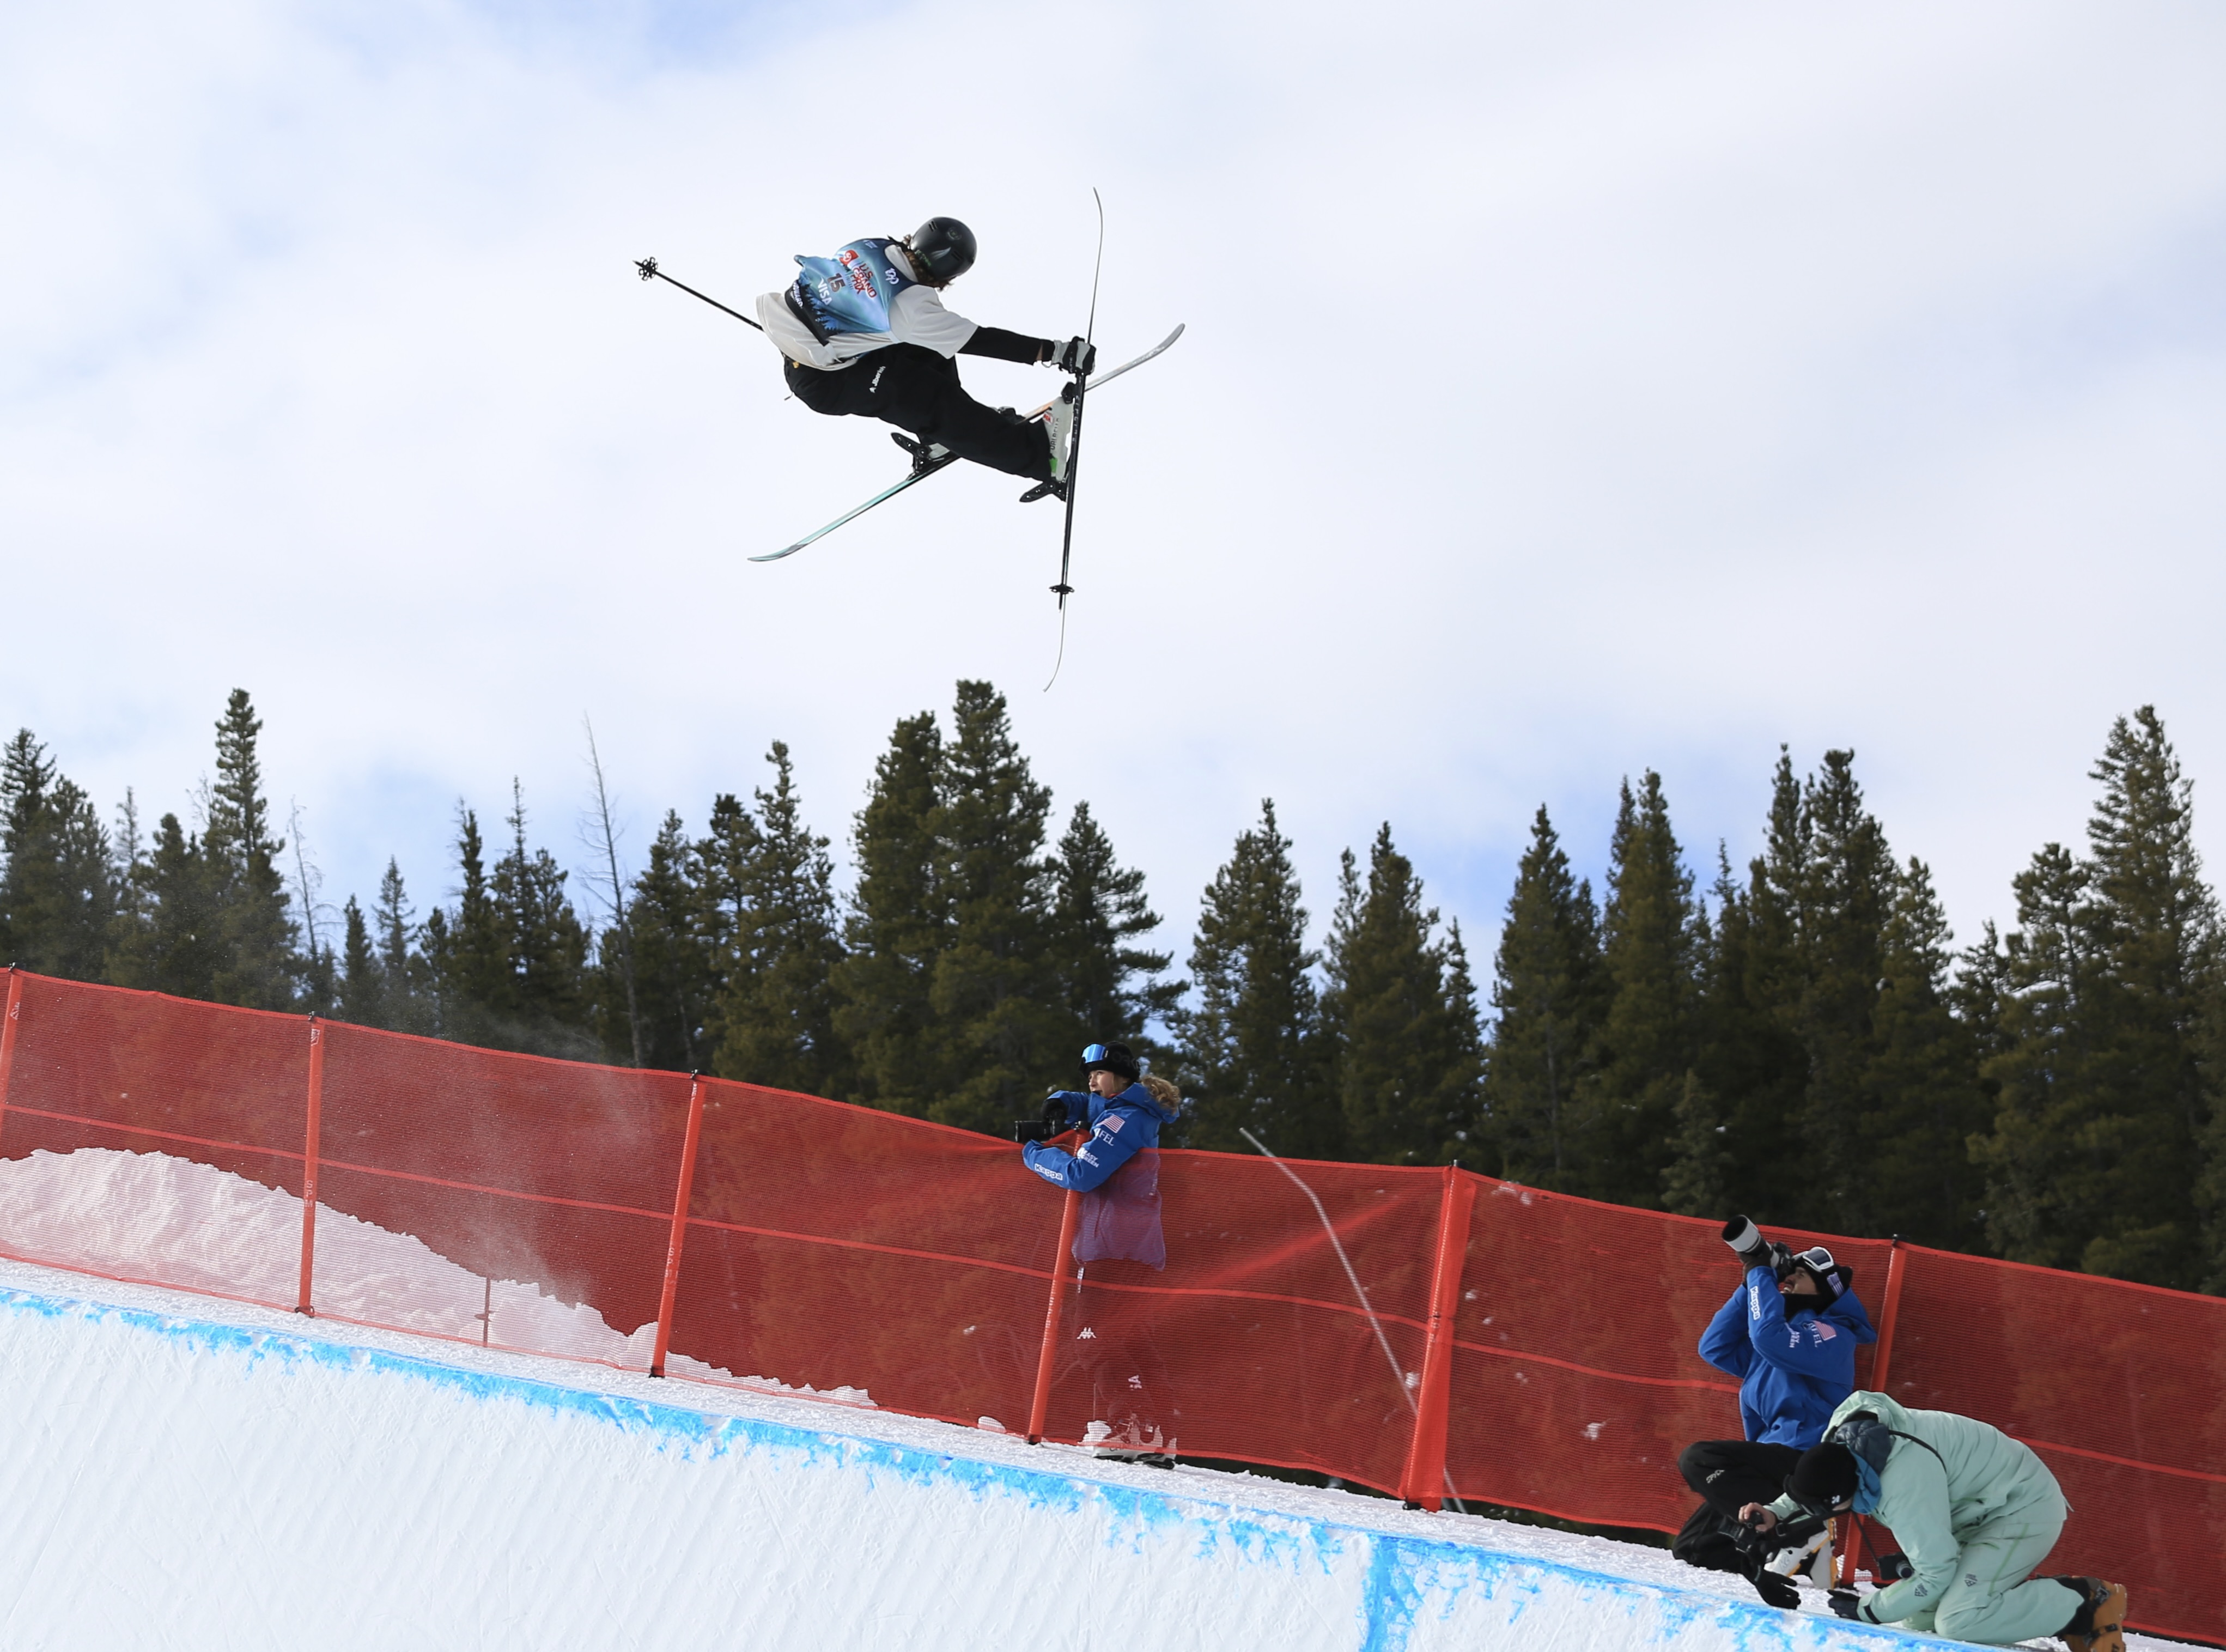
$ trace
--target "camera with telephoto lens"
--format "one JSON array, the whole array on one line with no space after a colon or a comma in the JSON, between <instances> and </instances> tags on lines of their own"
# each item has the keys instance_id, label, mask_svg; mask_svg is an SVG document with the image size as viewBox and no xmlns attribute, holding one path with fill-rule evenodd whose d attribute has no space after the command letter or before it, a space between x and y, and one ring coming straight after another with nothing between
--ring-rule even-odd
<instances>
[{"instance_id":1,"label":"camera with telephoto lens","mask_svg":"<svg viewBox=\"0 0 2226 1652\"><path fill-rule=\"evenodd\" d=\"M1066 1102L1055 1096L1047 1101L1040 1118L1034 1120L1017 1120L1014 1121L1014 1141L1021 1143L1045 1141L1065 1132L1067 1128L1069 1114Z\"/></svg>"},{"instance_id":2,"label":"camera with telephoto lens","mask_svg":"<svg viewBox=\"0 0 2226 1652\"><path fill-rule=\"evenodd\" d=\"M1723 1240L1736 1254L1743 1268L1768 1266L1781 1280L1794 1266L1792 1252L1785 1244L1767 1241L1750 1218L1742 1215L1726 1223L1720 1234Z\"/></svg>"}]
</instances>

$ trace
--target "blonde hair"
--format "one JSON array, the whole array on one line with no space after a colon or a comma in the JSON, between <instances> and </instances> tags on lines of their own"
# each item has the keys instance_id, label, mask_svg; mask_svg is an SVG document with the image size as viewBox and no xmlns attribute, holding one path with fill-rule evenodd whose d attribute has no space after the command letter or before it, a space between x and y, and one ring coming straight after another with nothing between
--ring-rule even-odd
<instances>
[{"instance_id":1,"label":"blonde hair","mask_svg":"<svg viewBox=\"0 0 2226 1652\"><path fill-rule=\"evenodd\" d=\"M1154 1101L1171 1108L1180 1103L1181 1097L1179 1087L1172 1081L1157 1074L1146 1074L1141 1081Z\"/></svg>"}]
</instances>

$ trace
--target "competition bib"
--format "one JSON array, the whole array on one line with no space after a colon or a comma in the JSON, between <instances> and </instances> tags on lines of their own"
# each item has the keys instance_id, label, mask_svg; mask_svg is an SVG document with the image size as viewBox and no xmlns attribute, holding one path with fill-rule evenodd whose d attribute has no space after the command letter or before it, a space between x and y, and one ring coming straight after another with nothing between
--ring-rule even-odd
<instances>
[{"instance_id":1,"label":"competition bib","mask_svg":"<svg viewBox=\"0 0 2226 1652\"><path fill-rule=\"evenodd\" d=\"M914 283L901 275L888 251L894 244L891 238L874 238L847 244L832 258L798 256L796 261L804 271L789 292L792 308L823 345L836 335L847 334L885 334L890 331L890 307L898 293Z\"/></svg>"}]
</instances>

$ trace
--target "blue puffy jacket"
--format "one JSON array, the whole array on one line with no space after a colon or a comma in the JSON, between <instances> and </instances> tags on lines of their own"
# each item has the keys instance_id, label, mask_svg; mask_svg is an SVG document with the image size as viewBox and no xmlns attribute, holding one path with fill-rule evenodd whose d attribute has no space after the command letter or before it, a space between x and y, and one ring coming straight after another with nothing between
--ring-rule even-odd
<instances>
[{"instance_id":1,"label":"blue puffy jacket","mask_svg":"<svg viewBox=\"0 0 2226 1652\"><path fill-rule=\"evenodd\" d=\"M1782 1295L1770 1268L1753 1268L1708 1325L1699 1343L1699 1352L1711 1365L1742 1380L1739 1395L1744 1434L1747 1440L1804 1448L1817 1444L1834 1410L1854 1389L1855 1348L1877 1340L1867 1313L1851 1288L1819 1313L1803 1308L1787 1315L1791 1299Z\"/></svg>"},{"instance_id":2,"label":"blue puffy jacket","mask_svg":"<svg viewBox=\"0 0 2226 1652\"><path fill-rule=\"evenodd\" d=\"M1056 1092L1068 1103L1071 1116L1079 1114L1089 1132L1072 1153L1042 1143L1026 1143L1023 1158L1030 1170L1053 1185L1084 1193L1072 1251L1080 1262L1116 1258L1163 1267L1166 1260L1157 1183L1159 1130L1176 1115L1162 1109L1140 1082L1109 1099L1091 1092Z\"/></svg>"}]
</instances>

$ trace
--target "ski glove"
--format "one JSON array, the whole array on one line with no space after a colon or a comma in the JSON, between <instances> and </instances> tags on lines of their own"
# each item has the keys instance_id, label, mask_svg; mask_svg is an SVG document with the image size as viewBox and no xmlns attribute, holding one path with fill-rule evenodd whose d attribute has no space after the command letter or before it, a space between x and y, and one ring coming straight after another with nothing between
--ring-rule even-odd
<instances>
[{"instance_id":1,"label":"ski glove","mask_svg":"<svg viewBox=\"0 0 2226 1652\"><path fill-rule=\"evenodd\" d=\"M1095 348L1084 339L1077 335L1062 345L1054 344L1053 353L1044 363L1066 373L1085 375L1094 371L1097 357Z\"/></svg>"},{"instance_id":2,"label":"ski glove","mask_svg":"<svg viewBox=\"0 0 2226 1652\"><path fill-rule=\"evenodd\" d=\"M1766 1604L1783 1610L1798 1610L1800 1591L1790 1579L1758 1566L1746 1574Z\"/></svg>"},{"instance_id":3,"label":"ski glove","mask_svg":"<svg viewBox=\"0 0 2226 1652\"><path fill-rule=\"evenodd\" d=\"M1861 1597L1852 1588L1835 1588L1829 1592L1828 1599L1831 1609L1840 1617L1866 1623L1876 1622L1863 1612Z\"/></svg>"}]
</instances>

